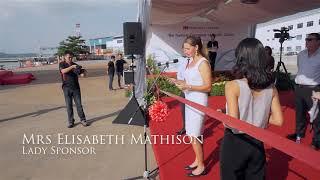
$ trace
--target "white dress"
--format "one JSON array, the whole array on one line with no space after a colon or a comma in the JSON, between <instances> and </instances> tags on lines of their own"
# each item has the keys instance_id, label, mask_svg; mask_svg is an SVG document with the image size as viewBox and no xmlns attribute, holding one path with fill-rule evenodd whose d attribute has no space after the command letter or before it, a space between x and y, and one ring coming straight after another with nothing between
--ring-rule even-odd
<instances>
[{"instance_id":1,"label":"white dress","mask_svg":"<svg viewBox=\"0 0 320 180\"><path fill-rule=\"evenodd\" d=\"M190 136L197 137L201 136L203 132L204 120L204 113L193 108L187 105L186 104L185 113L185 122L186 134ZM202 58L192 67L188 67L185 72L185 76L186 84L189 85L195 86L199 86L203 85L203 81L201 75L199 71L199 65L204 61L208 61L204 58ZM184 91L186 99L199 104L206 106L208 105L208 93L196 91L191 91L187 90L185 91Z\"/></svg>"}]
</instances>

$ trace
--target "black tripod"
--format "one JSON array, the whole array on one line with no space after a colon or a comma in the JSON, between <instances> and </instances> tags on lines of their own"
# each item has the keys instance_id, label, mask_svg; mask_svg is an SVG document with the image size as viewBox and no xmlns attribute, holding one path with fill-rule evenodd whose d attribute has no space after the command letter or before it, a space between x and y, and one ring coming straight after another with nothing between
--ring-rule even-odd
<instances>
[{"instance_id":1,"label":"black tripod","mask_svg":"<svg viewBox=\"0 0 320 180\"><path fill-rule=\"evenodd\" d=\"M133 73L131 81L132 87L132 94L133 92L131 99L124 109L123 109L117 117L112 123L117 124L123 124L132 125L143 126L144 128L144 149L145 171L144 171L142 176L140 176L132 178L128 178L125 180L133 180L138 179L145 178L149 179L154 173L158 171L159 168L155 168L154 170L150 171L148 170L148 166L147 159L148 161L147 152L147 145L146 141L147 137L147 128L149 124L147 113L147 107L145 103L144 103L143 107L138 104L135 94L135 87L133 65L133 61L134 57L133 54L131 58L132 60L132 64L131 69ZM157 76L157 77L153 82L152 86L150 88L147 92L147 94L150 94L161 74L161 73ZM161 72L165 70L168 66L168 64L165 65L167 66L163 68ZM128 122L127 120L129 116L130 117Z\"/></svg>"},{"instance_id":2,"label":"black tripod","mask_svg":"<svg viewBox=\"0 0 320 180\"><path fill-rule=\"evenodd\" d=\"M277 65L276 70L276 75L275 84L279 83L280 71L281 73L280 67L282 66L285 72L285 75L286 79L290 85L290 87L293 91L294 88L291 82L290 77L285 66L285 65L282 60L283 46L283 42L287 39L283 38L281 38L279 39L280 45L280 58Z\"/></svg>"},{"instance_id":3,"label":"black tripod","mask_svg":"<svg viewBox=\"0 0 320 180\"><path fill-rule=\"evenodd\" d=\"M133 178L125 179L128 180L133 180L141 178L145 178L149 179L151 175L159 170L159 167L158 167L151 171L148 170L147 157L147 145L148 144L144 143L145 154L145 170L143 174L143 176L141 176ZM161 75L164 71L169 66L169 62L168 64L167 62L163 68L152 83L152 84L148 90L147 91L147 95L150 95L156 85L157 82ZM144 127L144 139L146 142L147 132L147 128L149 125L148 117L146 111L147 111L147 107L145 102L144 109L144 118L145 122ZM142 108L140 107L141 106L137 107L135 111L132 115L128 123L129 125L132 123L133 119L138 112L140 111L138 110Z\"/></svg>"}]
</instances>

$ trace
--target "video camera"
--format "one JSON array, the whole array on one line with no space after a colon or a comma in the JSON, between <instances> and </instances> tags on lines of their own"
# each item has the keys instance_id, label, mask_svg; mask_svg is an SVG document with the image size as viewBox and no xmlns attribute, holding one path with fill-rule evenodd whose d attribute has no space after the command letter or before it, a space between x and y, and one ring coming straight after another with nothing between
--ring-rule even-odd
<instances>
[{"instance_id":1,"label":"video camera","mask_svg":"<svg viewBox=\"0 0 320 180\"><path fill-rule=\"evenodd\" d=\"M275 33L274 36L274 38L279 38L279 42L282 43L286 40L288 40L290 37L289 33L289 29L285 27L283 27L279 30L280 29L276 29L272 30L275 32L279 32L280 33Z\"/></svg>"},{"instance_id":2,"label":"video camera","mask_svg":"<svg viewBox=\"0 0 320 180\"><path fill-rule=\"evenodd\" d=\"M81 67L83 66L77 65L76 64L76 68L74 68L73 72L78 75L85 74L86 72L86 70Z\"/></svg>"}]
</instances>

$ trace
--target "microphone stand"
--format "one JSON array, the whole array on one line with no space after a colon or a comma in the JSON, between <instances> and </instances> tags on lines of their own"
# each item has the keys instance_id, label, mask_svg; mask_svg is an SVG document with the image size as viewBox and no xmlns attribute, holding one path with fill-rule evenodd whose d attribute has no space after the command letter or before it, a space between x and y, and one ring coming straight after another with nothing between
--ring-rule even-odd
<instances>
[{"instance_id":1,"label":"microphone stand","mask_svg":"<svg viewBox=\"0 0 320 180\"><path fill-rule=\"evenodd\" d=\"M159 170L159 167L158 167L151 171L148 171L147 156L147 145L145 142L144 145L145 153L144 151L145 161L145 170L143 174L143 178L145 178L149 179L150 175L155 172ZM156 83L165 69L169 67L169 62L167 62L163 68L162 68L160 72L157 76L155 80L153 82L150 88L148 89L147 94L148 95L150 94L153 88L156 84ZM147 131L148 123L149 123L147 119L146 113L143 113L145 117L144 132L144 139L146 143ZM141 107L140 105L135 111L128 122L128 124L129 126L134 117ZM147 110L147 106L145 101L144 105L144 109L145 111Z\"/></svg>"},{"instance_id":2,"label":"microphone stand","mask_svg":"<svg viewBox=\"0 0 320 180\"><path fill-rule=\"evenodd\" d=\"M162 73L163 73L165 69L169 67L169 63L167 62L156 78L152 83L152 84L148 90L147 93L148 96L150 94L153 88L156 84L156 83L160 77ZM140 107L138 107L128 122L128 125L130 125L130 124L133 119L133 118L138 111Z\"/></svg>"}]
</instances>

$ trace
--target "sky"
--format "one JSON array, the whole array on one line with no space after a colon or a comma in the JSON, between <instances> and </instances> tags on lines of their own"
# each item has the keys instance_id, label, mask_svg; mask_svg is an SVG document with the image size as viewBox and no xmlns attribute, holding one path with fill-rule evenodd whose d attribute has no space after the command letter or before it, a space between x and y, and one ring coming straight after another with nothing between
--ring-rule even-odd
<instances>
[{"instance_id":1,"label":"sky","mask_svg":"<svg viewBox=\"0 0 320 180\"><path fill-rule=\"evenodd\" d=\"M76 24L80 22L81 35L85 39L117 35L122 35L123 22L136 21L137 17L138 4L138 0L0 0L0 52L9 53L39 53L39 47L57 47L61 41L65 39L70 35L75 35Z\"/></svg>"}]
</instances>

